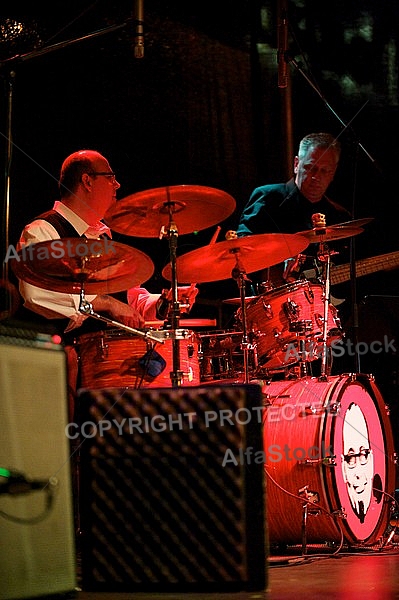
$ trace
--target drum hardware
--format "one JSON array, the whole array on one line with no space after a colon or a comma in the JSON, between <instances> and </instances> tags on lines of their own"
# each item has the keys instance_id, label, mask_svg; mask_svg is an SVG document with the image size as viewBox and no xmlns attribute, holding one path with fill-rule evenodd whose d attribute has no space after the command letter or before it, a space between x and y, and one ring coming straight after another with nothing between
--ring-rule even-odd
<instances>
[{"instance_id":1,"label":"drum hardware","mask_svg":"<svg viewBox=\"0 0 399 600\"><path fill-rule=\"evenodd\" d=\"M200 367L201 381L205 382L214 380L231 379L238 373L238 367L236 362L237 350L240 346L242 339L242 332L238 331L230 331L220 330L222 331L200 332L198 335L199 343L198 354Z\"/></svg>"},{"instance_id":2,"label":"drum hardware","mask_svg":"<svg viewBox=\"0 0 399 600\"><path fill-rule=\"evenodd\" d=\"M297 464L303 466L317 466L322 464L324 466L332 467L336 467L337 465L336 460L336 456L330 456L332 457L328 457L317 459L307 459L299 460Z\"/></svg>"},{"instance_id":3,"label":"drum hardware","mask_svg":"<svg viewBox=\"0 0 399 600\"><path fill-rule=\"evenodd\" d=\"M321 366L320 379L325 380L331 373L331 362L328 367L327 360L327 337L328 333L327 330L328 310L330 302L330 276L331 254L325 244L321 242L318 256L320 261L323 262L324 269L324 275L322 281L324 291L323 296L324 307L322 337L322 347Z\"/></svg>"},{"instance_id":4,"label":"drum hardware","mask_svg":"<svg viewBox=\"0 0 399 600\"><path fill-rule=\"evenodd\" d=\"M251 270L255 271L277 263L286 258L290 248L304 248L307 244L301 236L272 234L265 235L249 236L242 238L238 238L231 235L223 242L211 244L204 249L200 249L186 254L176 260L180 275L183 281L191 278L190 274L194 272L197 281L215 281L231 277L236 280L239 288L242 319L241 327L243 336L241 346L244 357L244 382L249 383L249 374L250 354L254 365L258 364L256 344L250 339L248 332L245 307L247 302L245 294L246 282L250 281L246 273ZM163 275L166 279L170 278L170 270L168 265L163 271Z\"/></svg>"},{"instance_id":5,"label":"drum hardware","mask_svg":"<svg viewBox=\"0 0 399 600\"><path fill-rule=\"evenodd\" d=\"M312 508L312 504L320 502L319 494L315 491L308 490L308 486L305 486L298 491L299 496L305 499L305 503L303 504L302 521L302 554L305 555L307 554L307 524L309 515L314 516L319 516L321 512L319 508Z\"/></svg>"},{"instance_id":6,"label":"drum hardware","mask_svg":"<svg viewBox=\"0 0 399 600\"><path fill-rule=\"evenodd\" d=\"M264 298L262 301L262 303L265 313L266 318L270 320L271 319L273 318L273 311L271 306L270 303L266 302Z\"/></svg>"},{"instance_id":7,"label":"drum hardware","mask_svg":"<svg viewBox=\"0 0 399 600\"><path fill-rule=\"evenodd\" d=\"M84 283L82 281L80 295L79 312L113 326L121 329L135 335L163 344L167 337L164 331L157 331L149 330L143 331L129 326L99 314L94 311L91 303L85 299Z\"/></svg>"},{"instance_id":8,"label":"drum hardware","mask_svg":"<svg viewBox=\"0 0 399 600\"><path fill-rule=\"evenodd\" d=\"M256 346L249 338L246 319L246 308L245 286L248 281L247 272L258 270L282 261L293 253L298 253L308 245L304 238L295 234L265 234L239 238L229 235L229 239L211 244L206 247L185 254L176 259L176 266L179 270L181 282L191 281L193 272L198 283L222 280L231 277L236 280L239 288L242 318L242 342L241 346L244 356L244 382L249 384L249 358L250 352L254 358L253 362L257 363ZM173 278L172 265L167 265L163 270L162 274L167 279Z\"/></svg>"},{"instance_id":9,"label":"drum hardware","mask_svg":"<svg viewBox=\"0 0 399 600\"><path fill-rule=\"evenodd\" d=\"M142 237L150 237L167 238L169 242L170 261L167 266L171 281L172 299L166 321L173 332L179 329L181 310L183 306L179 301L178 294L177 259L177 239L179 235L204 229L225 219L232 214L236 206L235 200L228 194L219 190L202 186L187 186L183 185L158 188L133 194L115 204L105 216L105 220L111 228L120 233ZM183 384L183 373L180 368L180 356L179 339L176 335L172 340L173 346L173 370L170 374L173 388ZM191 270L189 279L191 284L193 272L197 281L195 270Z\"/></svg>"}]
</instances>

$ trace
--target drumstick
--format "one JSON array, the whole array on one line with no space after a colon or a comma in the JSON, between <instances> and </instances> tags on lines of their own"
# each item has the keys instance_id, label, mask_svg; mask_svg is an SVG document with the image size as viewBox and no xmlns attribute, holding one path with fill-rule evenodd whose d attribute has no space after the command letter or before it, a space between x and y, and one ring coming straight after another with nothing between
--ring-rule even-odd
<instances>
[{"instance_id":1,"label":"drumstick","mask_svg":"<svg viewBox=\"0 0 399 600\"><path fill-rule=\"evenodd\" d=\"M218 226L217 227L214 234L213 235L210 241L210 244L208 245L213 245L216 241L222 227Z\"/></svg>"}]
</instances>

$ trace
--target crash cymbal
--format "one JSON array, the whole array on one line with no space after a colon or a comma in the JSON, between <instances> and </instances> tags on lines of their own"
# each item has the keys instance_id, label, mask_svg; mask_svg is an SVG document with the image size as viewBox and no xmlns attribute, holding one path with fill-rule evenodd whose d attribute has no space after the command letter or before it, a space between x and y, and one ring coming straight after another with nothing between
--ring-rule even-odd
<instances>
[{"instance_id":1,"label":"crash cymbal","mask_svg":"<svg viewBox=\"0 0 399 600\"><path fill-rule=\"evenodd\" d=\"M143 283L151 277L154 271L154 266L151 259L144 253L129 246L106 239L64 238L34 244L27 246L18 252L18 258L12 257L12 267L18 278L38 287L64 293L79 293L83 282L85 294L102 294L118 292Z\"/></svg>"},{"instance_id":2,"label":"crash cymbal","mask_svg":"<svg viewBox=\"0 0 399 600\"><path fill-rule=\"evenodd\" d=\"M127 235L139 237L159 237L162 229L168 227L171 219L176 224L179 235L192 233L212 226L224 220L232 214L237 206L233 197L218 189L197 185L177 185L151 189L131 195L115 203L105 216L105 221L112 230Z\"/></svg>"},{"instance_id":3,"label":"crash cymbal","mask_svg":"<svg viewBox=\"0 0 399 600\"><path fill-rule=\"evenodd\" d=\"M277 264L301 252L309 245L309 241L304 236L297 234L260 234L227 240L209 245L198 249L181 256L176 259L177 278L180 283L188 283L194 281L198 283L222 280L232 277L232 272L238 261L240 268L249 273ZM171 264L169 264L161 271L165 279L171 279Z\"/></svg>"}]
</instances>

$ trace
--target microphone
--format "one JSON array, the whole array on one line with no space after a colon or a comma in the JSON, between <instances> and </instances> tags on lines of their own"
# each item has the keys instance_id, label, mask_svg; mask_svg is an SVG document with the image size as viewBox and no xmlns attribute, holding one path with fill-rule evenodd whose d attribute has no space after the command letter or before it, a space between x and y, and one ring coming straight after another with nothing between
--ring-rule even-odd
<instances>
[{"instance_id":1,"label":"microphone","mask_svg":"<svg viewBox=\"0 0 399 600\"><path fill-rule=\"evenodd\" d=\"M136 59L140 59L144 57L144 17L143 0L135 0L134 11L135 32L134 35L134 56Z\"/></svg>"},{"instance_id":2,"label":"microphone","mask_svg":"<svg viewBox=\"0 0 399 600\"><path fill-rule=\"evenodd\" d=\"M278 88L287 88L288 77L287 76L287 67L286 56L288 44L288 28L286 14L283 10L281 17L280 22L278 26L278 48L277 52L278 72Z\"/></svg>"}]
</instances>

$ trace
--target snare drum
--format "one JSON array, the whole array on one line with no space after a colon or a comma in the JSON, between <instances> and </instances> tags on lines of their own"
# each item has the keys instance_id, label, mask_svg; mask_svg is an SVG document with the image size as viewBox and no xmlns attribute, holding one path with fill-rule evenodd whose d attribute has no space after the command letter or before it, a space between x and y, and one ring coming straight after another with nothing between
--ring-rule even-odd
<instances>
[{"instance_id":1,"label":"snare drum","mask_svg":"<svg viewBox=\"0 0 399 600\"><path fill-rule=\"evenodd\" d=\"M264 410L264 444L268 530L271 543L300 544L303 539L304 506L307 505L306 536L308 543L341 542L341 535L348 543L374 544L382 537L388 525L390 508L395 485L395 457L393 436L386 406L378 389L370 376L357 374L330 377L326 382L309 376L302 379L271 382L263 388L268 405Z\"/></svg>"},{"instance_id":2,"label":"snare drum","mask_svg":"<svg viewBox=\"0 0 399 600\"><path fill-rule=\"evenodd\" d=\"M242 332L234 331L214 331L210 332L201 332L198 334L199 346L200 380L204 382L215 380L230 379L234 377L238 368L237 359L240 355L240 346L242 342Z\"/></svg>"},{"instance_id":3,"label":"snare drum","mask_svg":"<svg viewBox=\"0 0 399 600\"><path fill-rule=\"evenodd\" d=\"M109 329L109 330L86 334L81 336L76 343L80 366L80 387L84 388L95 389L110 387L147 388L156 387L171 387L172 383L170 375L173 370L173 344L172 339L166 339L164 343L155 343L141 337L129 334L119 329ZM180 369L183 373L183 385L188 386L199 385L200 379L198 357L198 341L195 333L187 330L187 336L179 340Z\"/></svg>"},{"instance_id":4,"label":"snare drum","mask_svg":"<svg viewBox=\"0 0 399 600\"><path fill-rule=\"evenodd\" d=\"M266 292L248 303L246 307L247 323L248 330L257 349L257 356L259 364L266 364L267 368L283 368L296 363L301 359L299 339L305 339L305 361L313 361L321 356L324 317L323 286L305 281L298 281ZM329 303L328 309L327 330L328 344L342 338L342 330L337 309Z\"/></svg>"}]
</instances>

